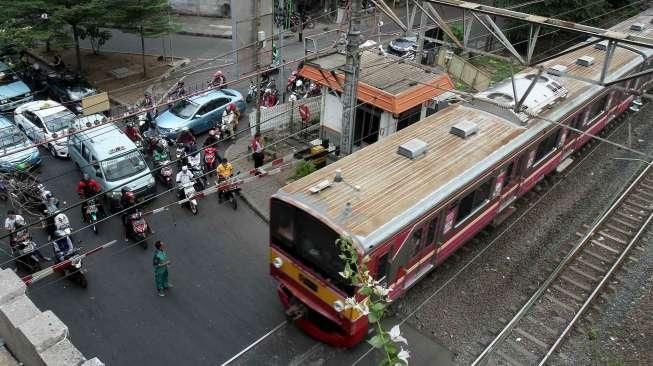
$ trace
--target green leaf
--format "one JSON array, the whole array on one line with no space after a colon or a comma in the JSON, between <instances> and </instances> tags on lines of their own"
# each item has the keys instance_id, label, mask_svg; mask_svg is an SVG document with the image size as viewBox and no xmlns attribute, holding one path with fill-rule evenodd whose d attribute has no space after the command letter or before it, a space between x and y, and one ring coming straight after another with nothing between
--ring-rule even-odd
<instances>
[{"instance_id":1,"label":"green leaf","mask_svg":"<svg viewBox=\"0 0 653 366\"><path fill-rule=\"evenodd\" d=\"M374 312L370 312L368 315L368 321L371 323L376 323L380 319L378 315Z\"/></svg>"},{"instance_id":2,"label":"green leaf","mask_svg":"<svg viewBox=\"0 0 653 366\"><path fill-rule=\"evenodd\" d=\"M386 306L385 304L376 302L378 303L374 303L370 306L370 310L378 313L382 313L384 310Z\"/></svg>"},{"instance_id":3,"label":"green leaf","mask_svg":"<svg viewBox=\"0 0 653 366\"><path fill-rule=\"evenodd\" d=\"M384 346L384 348L385 352L393 358L395 358L398 352L398 351L395 345L391 343L386 343Z\"/></svg>"},{"instance_id":4,"label":"green leaf","mask_svg":"<svg viewBox=\"0 0 653 366\"><path fill-rule=\"evenodd\" d=\"M382 336L380 335L376 335L369 340L368 339L368 343L374 347L380 349L384 347L385 343L385 342Z\"/></svg>"}]
</instances>

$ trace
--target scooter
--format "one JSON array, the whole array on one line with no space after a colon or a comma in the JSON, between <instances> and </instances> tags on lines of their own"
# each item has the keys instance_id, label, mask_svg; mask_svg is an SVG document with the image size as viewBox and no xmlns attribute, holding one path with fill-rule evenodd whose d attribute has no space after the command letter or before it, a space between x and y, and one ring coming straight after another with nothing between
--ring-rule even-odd
<instances>
[{"instance_id":1,"label":"scooter","mask_svg":"<svg viewBox=\"0 0 653 366\"><path fill-rule=\"evenodd\" d=\"M178 144L176 145L175 154L175 160L177 161L178 169L182 169L181 168L184 164L184 158L186 154L185 148L182 144Z\"/></svg>"},{"instance_id":2,"label":"scooter","mask_svg":"<svg viewBox=\"0 0 653 366\"><path fill-rule=\"evenodd\" d=\"M145 250L148 246L147 239L151 231L147 222L143 216L142 212L137 208L132 214L130 214L126 217L127 233L127 237L132 240L138 242L140 246Z\"/></svg>"},{"instance_id":3,"label":"scooter","mask_svg":"<svg viewBox=\"0 0 653 366\"><path fill-rule=\"evenodd\" d=\"M75 247L70 236L71 231L69 227L61 230L59 229L55 231L53 243L53 250L55 254L55 263L60 263L72 258L77 255L80 249ZM82 268L82 258L75 258L66 264L61 266L55 266L54 270L62 274L70 280L78 284L83 288L86 288L88 284Z\"/></svg>"},{"instance_id":4,"label":"scooter","mask_svg":"<svg viewBox=\"0 0 653 366\"><path fill-rule=\"evenodd\" d=\"M83 263L81 258L73 258L78 255L82 248L74 248L73 251L63 256L60 260L59 256L57 256L57 263L63 262L72 258L66 265L55 267L54 268L55 271L61 273L62 275L78 285L83 288L87 288L88 284L87 278L84 273L87 271L83 267ZM57 255L56 251L54 255Z\"/></svg>"},{"instance_id":5,"label":"scooter","mask_svg":"<svg viewBox=\"0 0 653 366\"><path fill-rule=\"evenodd\" d=\"M18 266L22 266L28 273L34 273L42 269L42 256L39 252L35 243L32 239L27 229L23 229L15 233L13 239L10 244L12 256L14 257Z\"/></svg>"},{"instance_id":6,"label":"scooter","mask_svg":"<svg viewBox=\"0 0 653 366\"><path fill-rule=\"evenodd\" d=\"M200 191L205 189L207 181L205 175L204 177L204 172L201 160L201 154L198 152L193 155L187 155L188 168L193 174L196 186L196 189Z\"/></svg>"},{"instance_id":7,"label":"scooter","mask_svg":"<svg viewBox=\"0 0 653 366\"><path fill-rule=\"evenodd\" d=\"M99 212L97 200L93 198L87 201L86 206L86 218L91 226L91 227L95 234L98 234L97 222L98 220L98 212ZM56 217L55 220L56 223Z\"/></svg>"},{"instance_id":8,"label":"scooter","mask_svg":"<svg viewBox=\"0 0 653 366\"><path fill-rule=\"evenodd\" d=\"M248 87L248 92L245 99L246 101L246 103L251 103L254 99L256 97L257 91L257 87L254 82L255 81L250 80L250 83Z\"/></svg>"},{"instance_id":9,"label":"scooter","mask_svg":"<svg viewBox=\"0 0 653 366\"><path fill-rule=\"evenodd\" d=\"M216 155L217 149L214 147L206 147L204 150L204 163L205 171L209 172L213 172L215 170L216 166Z\"/></svg>"},{"instance_id":10,"label":"scooter","mask_svg":"<svg viewBox=\"0 0 653 366\"><path fill-rule=\"evenodd\" d=\"M222 116L220 128L220 140L223 140L227 138L235 139L235 135L234 131L235 131L237 122L235 117L235 113L231 113Z\"/></svg>"},{"instance_id":11,"label":"scooter","mask_svg":"<svg viewBox=\"0 0 653 366\"><path fill-rule=\"evenodd\" d=\"M181 186L184 195L186 199L188 199L187 203L190 210L193 215L197 215L198 214L198 210L197 199L193 198L196 192L194 185L194 182L190 181L192 182L183 183Z\"/></svg>"},{"instance_id":12,"label":"scooter","mask_svg":"<svg viewBox=\"0 0 653 366\"><path fill-rule=\"evenodd\" d=\"M234 210L238 209L237 208L237 201L236 196L240 194L241 189L239 185L237 180L232 177L225 181L218 184L225 184L220 188L220 192L219 196L222 202L229 202ZM236 172L237 177L241 172Z\"/></svg>"}]
</instances>

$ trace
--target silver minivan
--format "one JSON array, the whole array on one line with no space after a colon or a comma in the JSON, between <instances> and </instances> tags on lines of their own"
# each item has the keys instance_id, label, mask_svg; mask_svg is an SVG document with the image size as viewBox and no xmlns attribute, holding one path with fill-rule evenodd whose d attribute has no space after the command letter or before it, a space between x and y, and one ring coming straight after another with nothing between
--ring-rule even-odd
<instances>
[{"instance_id":1,"label":"silver minivan","mask_svg":"<svg viewBox=\"0 0 653 366\"><path fill-rule=\"evenodd\" d=\"M156 192L156 186L155 181L141 153L133 141L126 136L123 131L113 124L107 124L71 136L68 141L68 149L71 160L77 165L80 170L96 180L103 187L110 209L114 211L120 208L121 189L128 186L135 194L138 201L153 196Z\"/></svg>"}]
</instances>

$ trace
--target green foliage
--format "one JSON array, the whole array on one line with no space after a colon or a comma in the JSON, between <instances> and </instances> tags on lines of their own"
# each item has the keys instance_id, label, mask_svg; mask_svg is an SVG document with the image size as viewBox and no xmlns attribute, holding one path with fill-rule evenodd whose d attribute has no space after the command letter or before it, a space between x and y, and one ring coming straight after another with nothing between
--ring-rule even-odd
<instances>
[{"instance_id":1,"label":"green foliage","mask_svg":"<svg viewBox=\"0 0 653 366\"><path fill-rule=\"evenodd\" d=\"M486 71L491 74L491 82L493 83L501 81L510 78L513 72L518 73L523 67L516 63L512 65L508 62L503 60L487 56L477 56L470 59L472 64Z\"/></svg>"},{"instance_id":2,"label":"green foliage","mask_svg":"<svg viewBox=\"0 0 653 366\"><path fill-rule=\"evenodd\" d=\"M294 173L293 179L299 179L308 175L316 171L316 167L314 163L310 161L303 160L299 162L299 163L295 170L295 175Z\"/></svg>"},{"instance_id":3,"label":"green foliage","mask_svg":"<svg viewBox=\"0 0 653 366\"><path fill-rule=\"evenodd\" d=\"M101 48L113 35L108 31L100 29L99 25L95 24L91 24L84 27L80 33L80 38L83 39L89 38L90 43L94 54L98 55Z\"/></svg>"}]
</instances>

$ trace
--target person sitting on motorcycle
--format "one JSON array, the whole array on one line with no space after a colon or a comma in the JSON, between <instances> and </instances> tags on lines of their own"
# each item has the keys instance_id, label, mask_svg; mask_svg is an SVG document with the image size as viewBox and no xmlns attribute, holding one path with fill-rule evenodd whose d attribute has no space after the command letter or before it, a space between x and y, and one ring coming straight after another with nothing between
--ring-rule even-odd
<instances>
[{"instance_id":1,"label":"person sitting on motorcycle","mask_svg":"<svg viewBox=\"0 0 653 366\"><path fill-rule=\"evenodd\" d=\"M59 210L59 201L49 192L47 192L44 197L45 199L41 206L42 211L46 215L45 222L45 228L48 235L49 241L54 234L56 228L54 220L56 214Z\"/></svg>"},{"instance_id":2,"label":"person sitting on motorcycle","mask_svg":"<svg viewBox=\"0 0 653 366\"><path fill-rule=\"evenodd\" d=\"M68 255L74 253L74 245L69 235L62 234L60 237L52 241L53 251L55 255L56 261L58 263L64 261Z\"/></svg>"},{"instance_id":3,"label":"person sitting on motorcycle","mask_svg":"<svg viewBox=\"0 0 653 366\"><path fill-rule=\"evenodd\" d=\"M13 210L8 210L7 214L7 218L5 220L4 224L4 228L9 231L12 232L16 230L16 225L25 226L26 222L24 218Z\"/></svg>"},{"instance_id":4,"label":"person sitting on motorcycle","mask_svg":"<svg viewBox=\"0 0 653 366\"><path fill-rule=\"evenodd\" d=\"M189 153L195 150L196 138L188 127L184 127L179 133L176 140L176 143L184 146L186 153Z\"/></svg>"},{"instance_id":5,"label":"person sitting on motorcycle","mask_svg":"<svg viewBox=\"0 0 653 366\"><path fill-rule=\"evenodd\" d=\"M156 164L162 161L169 160L169 153L167 143L164 139L159 139L154 148L152 155L153 160Z\"/></svg>"},{"instance_id":6,"label":"person sitting on motorcycle","mask_svg":"<svg viewBox=\"0 0 653 366\"><path fill-rule=\"evenodd\" d=\"M125 225L126 223L126 218L134 212L136 204L136 198L134 194L129 187L123 187L121 190L121 195L120 202L121 208L123 211L122 216L122 220Z\"/></svg>"},{"instance_id":7,"label":"person sitting on motorcycle","mask_svg":"<svg viewBox=\"0 0 653 366\"><path fill-rule=\"evenodd\" d=\"M140 133L139 129L137 128L133 122L128 122L125 128L125 133L133 142L137 142L138 140L142 140L143 138Z\"/></svg>"},{"instance_id":8,"label":"person sitting on motorcycle","mask_svg":"<svg viewBox=\"0 0 653 366\"><path fill-rule=\"evenodd\" d=\"M217 138L215 129L211 129L208 136L205 140L203 144L203 147L212 147L217 149L217 144L219 141L218 136Z\"/></svg>"},{"instance_id":9,"label":"person sitting on motorcycle","mask_svg":"<svg viewBox=\"0 0 653 366\"><path fill-rule=\"evenodd\" d=\"M10 247L12 248L12 252L17 251L21 251L25 249L18 240L18 239L27 237L27 241L31 241L31 237L27 226L22 216L14 214L15 220L13 226L13 232L10 238ZM39 250L36 246L32 251L39 259L46 262L51 260L51 258L44 256ZM5 222L5 229L7 224L7 219ZM21 256L28 253L23 253L19 256ZM10 213L8 219L12 216Z\"/></svg>"},{"instance_id":10,"label":"person sitting on motorcycle","mask_svg":"<svg viewBox=\"0 0 653 366\"><path fill-rule=\"evenodd\" d=\"M303 80L299 79L297 80L296 80L294 89L293 91L298 94L303 94L304 92Z\"/></svg>"},{"instance_id":11,"label":"person sitting on motorcycle","mask_svg":"<svg viewBox=\"0 0 653 366\"><path fill-rule=\"evenodd\" d=\"M178 185L178 195L179 199L185 198L184 197L183 186L189 182L193 182L194 178L194 176L192 172L188 169L188 166L184 165L181 170L177 173L176 178L176 182Z\"/></svg>"},{"instance_id":12,"label":"person sitting on motorcycle","mask_svg":"<svg viewBox=\"0 0 653 366\"><path fill-rule=\"evenodd\" d=\"M273 90L269 88L267 89L266 89L262 97L262 101L261 105L264 107L272 107L276 105L277 103L277 98L272 91Z\"/></svg>"},{"instance_id":13,"label":"person sitting on motorcycle","mask_svg":"<svg viewBox=\"0 0 653 366\"><path fill-rule=\"evenodd\" d=\"M217 168L218 182L219 184L225 181L233 176L233 167L231 163L229 163L227 158L223 158ZM218 191L219 202L222 202L222 194L224 189L220 188Z\"/></svg>"},{"instance_id":14,"label":"person sitting on motorcycle","mask_svg":"<svg viewBox=\"0 0 653 366\"><path fill-rule=\"evenodd\" d=\"M83 177L80 181L77 186L76 191L80 197L83 201L81 206L82 214L82 218L87 221L86 209L87 205L87 199L92 197L100 193L102 189L99 183L90 177L88 174L84 173Z\"/></svg>"},{"instance_id":15,"label":"person sitting on motorcycle","mask_svg":"<svg viewBox=\"0 0 653 366\"><path fill-rule=\"evenodd\" d=\"M224 132L225 127L231 139L235 138L235 130L238 122L239 114L238 108L236 108L234 104L231 102L223 112L222 119L222 127Z\"/></svg>"},{"instance_id":16,"label":"person sitting on motorcycle","mask_svg":"<svg viewBox=\"0 0 653 366\"><path fill-rule=\"evenodd\" d=\"M226 82L226 78L221 70L219 70L213 75L213 79L211 83L211 86L222 88Z\"/></svg>"},{"instance_id":17,"label":"person sitting on motorcycle","mask_svg":"<svg viewBox=\"0 0 653 366\"><path fill-rule=\"evenodd\" d=\"M180 80L181 81L178 81L174 88L169 92L168 96L172 99L179 98L183 97L186 93L184 81Z\"/></svg>"}]
</instances>

